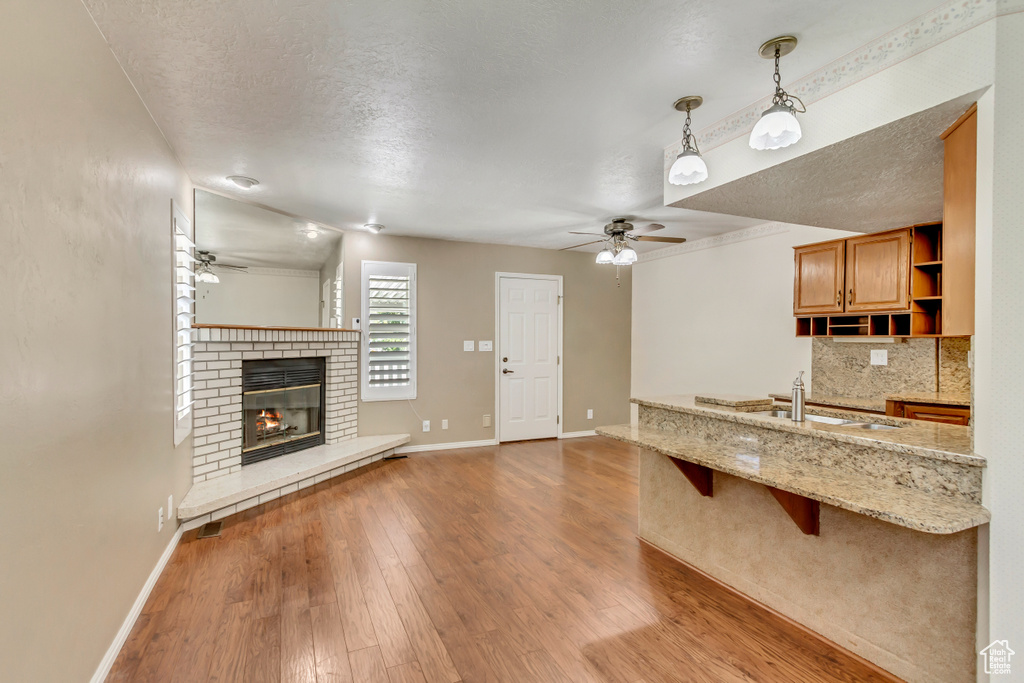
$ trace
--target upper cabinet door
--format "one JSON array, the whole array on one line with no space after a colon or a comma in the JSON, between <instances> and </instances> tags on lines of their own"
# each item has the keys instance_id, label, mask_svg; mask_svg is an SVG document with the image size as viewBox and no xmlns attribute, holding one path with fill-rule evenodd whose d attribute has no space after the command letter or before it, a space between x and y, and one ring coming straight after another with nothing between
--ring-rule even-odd
<instances>
[{"instance_id":1,"label":"upper cabinet door","mask_svg":"<svg viewBox=\"0 0 1024 683\"><path fill-rule=\"evenodd\" d=\"M827 314L844 312L844 239L795 248L794 314Z\"/></svg>"},{"instance_id":2,"label":"upper cabinet door","mask_svg":"<svg viewBox=\"0 0 1024 683\"><path fill-rule=\"evenodd\" d=\"M904 310L909 308L910 229L903 229L846 239L846 253L845 312L855 312Z\"/></svg>"}]
</instances>

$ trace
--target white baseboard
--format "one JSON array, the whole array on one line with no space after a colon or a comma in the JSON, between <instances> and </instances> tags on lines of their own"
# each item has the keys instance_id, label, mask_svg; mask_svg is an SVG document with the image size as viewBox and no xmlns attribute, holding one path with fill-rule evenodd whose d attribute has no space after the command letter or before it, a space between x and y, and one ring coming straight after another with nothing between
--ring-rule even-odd
<instances>
[{"instance_id":1,"label":"white baseboard","mask_svg":"<svg viewBox=\"0 0 1024 683\"><path fill-rule=\"evenodd\" d=\"M493 446L498 444L497 439L490 439L486 440L425 444L402 446L395 449L395 453L399 454L430 451L435 451L478 447Z\"/></svg>"},{"instance_id":2,"label":"white baseboard","mask_svg":"<svg viewBox=\"0 0 1024 683\"><path fill-rule=\"evenodd\" d=\"M143 586L130 611L115 637L114 641L108 649L91 679L91 683L103 683L136 622L154 586L170 558L184 531L183 527L179 526L170 542L166 548Z\"/></svg>"},{"instance_id":3,"label":"white baseboard","mask_svg":"<svg viewBox=\"0 0 1024 683\"><path fill-rule=\"evenodd\" d=\"M583 430L585 431L567 432L563 432L559 438L565 439L568 438L574 438L596 436L597 434L595 430Z\"/></svg>"}]
</instances>

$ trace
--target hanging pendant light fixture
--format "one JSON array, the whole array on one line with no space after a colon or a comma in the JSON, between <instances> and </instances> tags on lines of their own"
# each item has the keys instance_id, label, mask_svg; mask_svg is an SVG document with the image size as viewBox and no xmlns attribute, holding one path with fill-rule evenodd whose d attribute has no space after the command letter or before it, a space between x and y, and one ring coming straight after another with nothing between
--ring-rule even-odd
<instances>
[{"instance_id":1,"label":"hanging pendant light fixture","mask_svg":"<svg viewBox=\"0 0 1024 683\"><path fill-rule=\"evenodd\" d=\"M806 108L798 97L788 94L781 86L779 67L780 59L794 50L798 40L792 36L782 36L765 42L759 49L759 54L766 59L774 59L775 63L774 79L775 89L771 107L764 111L751 132L749 140L750 147L756 150L774 150L791 145L800 140L802 133L800 125L795 114L806 112Z\"/></svg>"},{"instance_id":2,"label":"hanging pendant light fixture","mask_svg":"<svg viewBox=\"0 0 1024 683\"><path fill-rule=\"evenodd\" d=\"M686 185L699 183L707 179L708 173L706 164L702 158L694 136L690 129L691 122L690 111L701 106L703 100L701 96L686 96L677 100L674 105L675 110L686 112L686 118L682 135L682 152L678 155L669 172L668 179L671 184L678 185Z\"/></svg>"}]
</instances>

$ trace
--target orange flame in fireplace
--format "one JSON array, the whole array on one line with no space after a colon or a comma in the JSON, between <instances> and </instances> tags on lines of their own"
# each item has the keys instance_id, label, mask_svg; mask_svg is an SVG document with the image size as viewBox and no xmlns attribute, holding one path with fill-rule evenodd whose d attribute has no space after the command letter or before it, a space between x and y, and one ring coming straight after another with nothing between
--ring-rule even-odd
<instances>
[{"instance_id":1,"label":"orange flame in fireplace","mask_svg":"<svg viewBox=\"0 0 1024 683\"><path fill-rule=\"evenodd\" d=\"M270 412L265 409L257 416L256 423L257 431L265 432L270 431L276 431L280 426L282 417L279 412Z\"/></svg>"}]
</instances>

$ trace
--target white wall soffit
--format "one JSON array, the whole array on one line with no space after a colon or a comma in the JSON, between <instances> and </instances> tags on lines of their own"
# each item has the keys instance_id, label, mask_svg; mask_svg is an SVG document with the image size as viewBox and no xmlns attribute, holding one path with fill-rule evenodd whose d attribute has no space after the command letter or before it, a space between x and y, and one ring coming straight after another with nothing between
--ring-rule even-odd
<instances>
[{"instance_id":1,"label":"white wall soffit","mask_svg":"<svg viewBox=\"0 0 1024 683\"><path fill-rule=\"evenodd\" d=\"M770 102L770 96L698 132L697 137L708 163L710 178L699 185L677 186L667 183L667 171L679 152L678 140L664 150L664 202L669 206L698 193L865 132L985 87L993 83L995 22L989 21L999 14L1024 11L1024 0L955 0L939 8L785 87L808 105L808 113L800 115L804 136L797 145L772 152L750 150L746 140L751 127ZM771 81L766 77L765 92L771 93Z\"/></svg>"},{"instance_id":2,"label":"white wall soffit","mask_svg":"<svg viewBox=\"0 0 1024 683\"><path fill-rule=\"evenodd\" d=\"M659 249L655 251L640 254L638 258L639 263L647 262L679 255L718 247L777 234L788 232L790 228L789 224L777 222L768 222L763 224L710 237Z\"/></svg>"}]
</instances>

